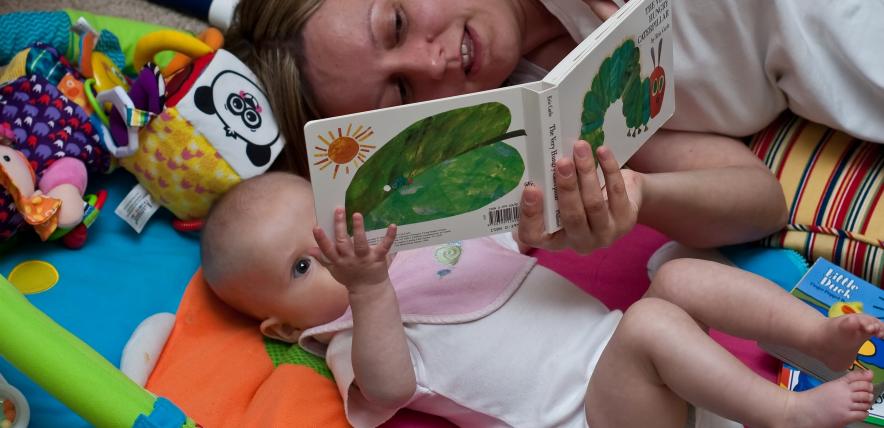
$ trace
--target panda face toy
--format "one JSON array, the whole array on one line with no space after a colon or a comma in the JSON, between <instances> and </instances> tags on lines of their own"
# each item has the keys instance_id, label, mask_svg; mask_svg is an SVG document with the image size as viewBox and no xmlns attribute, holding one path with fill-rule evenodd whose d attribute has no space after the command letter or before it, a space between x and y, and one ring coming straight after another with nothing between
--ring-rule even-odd
<instances>
[{"instance_id":1,"label":"panda face toy","mask_svg":"<svg viewBox=\"0 0 884 428\"><path fill-rule=\"evenodd\" d=\"M222 49L197 58L168 82L161 106L147 109L156 114L138 132L138 144L131 154L119 158L120 165L133 174L154 199L181 220L204 219L214 201L237 183L265 172L282 150L284 144L266 94L262 89L257 78L243 63L230 53ZM140 76L132 89L142 88ZM148 80L155 78L154 74L142 72ZM145 85L156 89L161 85Z\"/></svg>"},{"instance_id":2,"label":"panda face toy","mask_svg":"<svg viewBox=\"0 0 884 428\"><path fill-rule=\"evenodd\" d=\"M248 160L257 168L266 167L271 162L273 145L279 138L279 132L270 114L269 103L266 96L253 81L239 73L227 70L217 75L210 86L203 86L196 89L194 100L197 108L207 115L214 115L221 121L226 136L245 143L245 153Z\"/></svg>"},{"instance_id":3,"label":"panda face toy","mask_svg":"<svg viewBox=\"0 0 884 428\"><path fill-rule=\"evenodd\" d=\"M175 107L184 119L193 124L194 128L208 140L212 146L243 180L264 173L280 152L284 144L266 94L260 86L257 77L241 62L226 50L218 50L193 84Z\"/></svg>"}]
</instances>

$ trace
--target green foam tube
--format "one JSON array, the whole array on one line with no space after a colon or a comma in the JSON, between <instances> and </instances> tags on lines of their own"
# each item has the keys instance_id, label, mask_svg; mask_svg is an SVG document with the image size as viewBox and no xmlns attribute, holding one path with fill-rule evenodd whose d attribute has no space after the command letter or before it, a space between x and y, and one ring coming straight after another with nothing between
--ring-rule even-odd
<instances>
[{"instance_id":1,"label":"green foam tube","mask_svg":"<svg viewBox=\"0 0 884 428\"><path fill-rule=\"evenodd\" d=\"M90 423L100 428L131 427L140 415L148 415L152 412L156 398L150 393L132 381L94 350L55 322L34 306L11 284L0 275L0 355Z\"/></svg>"}]
</instances>

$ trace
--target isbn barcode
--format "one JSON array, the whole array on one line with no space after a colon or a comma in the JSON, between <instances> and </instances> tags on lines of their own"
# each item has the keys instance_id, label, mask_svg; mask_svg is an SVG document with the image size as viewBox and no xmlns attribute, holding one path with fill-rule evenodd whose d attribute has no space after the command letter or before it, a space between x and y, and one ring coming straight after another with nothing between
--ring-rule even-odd
<instances>
[{"instance_id":1,"label":"isbn barcode","mask_svg":"<svg viewBox=\"0 0 884 428\"><path fill-rule=\"evenodd\" d=\"M493 226L501 224L514 223L519 220L519 206L508 207L495 209L490 209L488 215L488 226Z\"/></svg>"}]
</instances>

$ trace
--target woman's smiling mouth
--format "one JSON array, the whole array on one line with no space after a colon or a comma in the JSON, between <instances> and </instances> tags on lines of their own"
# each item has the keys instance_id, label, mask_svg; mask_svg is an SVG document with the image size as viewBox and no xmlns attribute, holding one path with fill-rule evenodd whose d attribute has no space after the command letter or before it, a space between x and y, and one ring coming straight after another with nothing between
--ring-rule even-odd
<instances>
[{"instance_id":1,"label":"woman's smiling mouth","mask_svg":"<svg viewBox=\"0 0 884 428\"><path fill-rule=\"evenodd\" d=\"M471 30L467 25L464 30L463 38L461 42L460 50L463 70L466 75L468 76L475 73L478 69L477 55L478 49L478 43L474 38Z\"/></svg>"}]
</instances>

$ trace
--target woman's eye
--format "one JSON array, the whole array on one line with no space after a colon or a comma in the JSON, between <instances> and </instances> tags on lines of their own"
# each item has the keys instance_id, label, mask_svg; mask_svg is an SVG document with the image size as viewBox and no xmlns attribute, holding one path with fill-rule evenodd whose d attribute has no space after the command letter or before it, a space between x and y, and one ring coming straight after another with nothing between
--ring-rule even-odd
<instances>
[{"instance_id":1,"label":"woman's eye","mask_svg":"<svg viewBox=\"0 0 884 428\"><path fill-rule=\"evenodd\" d=\"M300 277L304 275L309 271L311 264L311 260L308 258L304 258L298 260L294 265L292 269L292 275L296 278Z\"/></svg>"},{"instance_id":2,"label":"woman's eye","mask_svg":"<svg viewBox=\"0 0 884 428\"><path fill-rule=\"evenodd\" d=\"M397 45L401 42L404 33L405 23L404 14L401 9L397 8L395 11L394 23L394 31L395 41Z\"/></svg>"}]
</instances>

